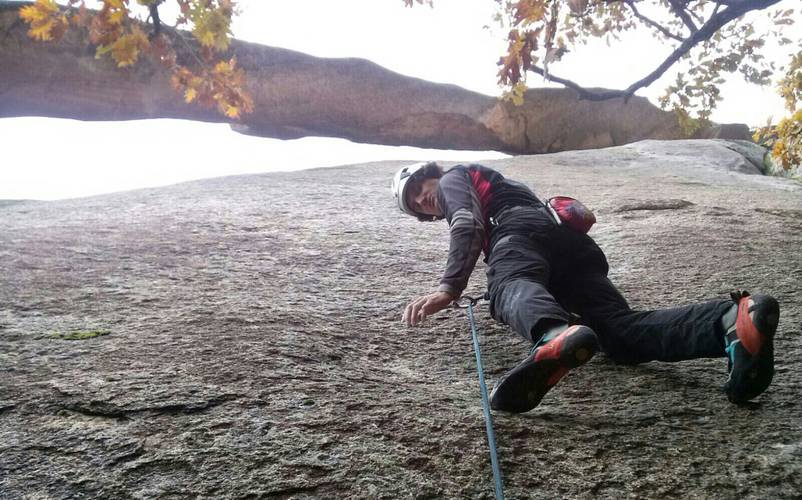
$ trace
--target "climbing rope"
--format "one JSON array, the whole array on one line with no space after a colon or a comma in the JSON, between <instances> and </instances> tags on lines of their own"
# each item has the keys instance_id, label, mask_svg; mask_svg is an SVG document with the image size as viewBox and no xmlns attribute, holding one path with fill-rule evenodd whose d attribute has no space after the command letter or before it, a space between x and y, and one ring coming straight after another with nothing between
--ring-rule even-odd
<instances>
[{"instance_id":1,"label":"climbing rope","mask_svg":"<svg viewBox=\"0 0 802 500\"><path fill-rule=\"evenodd\" d=\"M473 312L473 307L477 304L480 299L467 296L463 296L460 300L455 303L456 307L466 309L471 329L475 354L476 358L478 375L489 449L495 486L495 494L497 500L503 500L503 489L501 473L498 462L496 446L491 413L490 414L489 404L481 359L479 343ZM461 304L465 301L465 305Z\"/></svg>"}]
</instances>

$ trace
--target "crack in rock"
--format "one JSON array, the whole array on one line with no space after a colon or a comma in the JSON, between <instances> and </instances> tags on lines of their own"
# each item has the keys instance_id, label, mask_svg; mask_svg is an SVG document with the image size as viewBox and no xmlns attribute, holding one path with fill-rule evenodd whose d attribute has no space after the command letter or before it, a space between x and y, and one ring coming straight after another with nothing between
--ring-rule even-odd
<instances>
[{"instance_id":1,"label":"crack in rock","mask_svg":"<svg viewBox=\"0 0 802 500\"><path fill-rule=\"evenodd\" d=\"M158 414L166 414L170 415L199 413L215 407L224 403L239 398L238 394L226 394L207 400L191 402L171 403L160 405L149 405L138 407L122 407L109 402L93 401L88 402L80 401L64 405L63 409L70 410L87 416L113 418L127 418L132 415L150 412Z\"/></svg>"},{"instance_id":2,"label":"crack in rock","mask_svg":"<svg viewBox=\"0 0 802 500\"><path fill-rule=\"evenodd\" d=\"M657 200L639 201L622 205L613 211L618 213L630 211L647 210L674 210L686 208L694 205L694 203L680 199L655 199Z\"/></svg>"},{"instance_id":3,"label":"crack in rock","mask_svg":"<svg viewBox=\"0 0 802 500\"><path fill-rule=\"evenodd\" d=\"M144 442L140 441L135 441L128 444L124 447L129 448L118 455L114 457L109 461L109 465L117 465L135 460L144 454L145 450Z\"/></svg>"}]
</instances>

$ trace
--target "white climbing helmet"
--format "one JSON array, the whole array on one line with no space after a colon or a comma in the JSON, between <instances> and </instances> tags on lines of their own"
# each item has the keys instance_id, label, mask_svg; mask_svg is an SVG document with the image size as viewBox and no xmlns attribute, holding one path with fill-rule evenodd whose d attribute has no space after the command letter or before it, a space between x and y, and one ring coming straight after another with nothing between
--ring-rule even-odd
<instances>
[{"instance_id":1,"label":"white climbing helmet","mask_svg":"<svg viewBox=\"0 0 802 500\"><path fill-rule=\"evenodd\" d=\"M408 184L415 174L421 171L427 165L426 161L402 167L397 171L392 181L391 190L400 210L408 215L417 216L419 215L408 206L405 195Z\"/></svg>"}]
</instances>

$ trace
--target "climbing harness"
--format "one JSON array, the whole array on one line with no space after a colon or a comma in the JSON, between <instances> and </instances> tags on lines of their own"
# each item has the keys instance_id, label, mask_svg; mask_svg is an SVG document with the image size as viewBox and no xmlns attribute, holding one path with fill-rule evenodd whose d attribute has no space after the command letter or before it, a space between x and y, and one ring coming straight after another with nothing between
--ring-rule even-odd
<instances>
[{"instance_id":1,"label":"climbing harness","mask_svg":"<svg viewBox=\"0 0 802 500\"><path fill-rule=\"evenodd\" d=\"M503 490L502 479L498 462L492 419L490 412L486 386L484 376L476 327L473 312L473 307L477 304L480 299L468 296L464 296L455 303L456 307L466 309L471 329L475 354L476 358L478 375L489 449L495 486L495 495L497 500L503 500ZM463 301L467 304L462 305Z\"/></svg>"}]
</instances>

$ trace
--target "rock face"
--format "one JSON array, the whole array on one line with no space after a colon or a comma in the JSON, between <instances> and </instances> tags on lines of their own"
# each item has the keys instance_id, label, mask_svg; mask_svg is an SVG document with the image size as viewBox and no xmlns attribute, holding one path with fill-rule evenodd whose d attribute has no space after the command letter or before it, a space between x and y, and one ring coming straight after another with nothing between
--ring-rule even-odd
<instances>
[{"instance_id":1,"label":"rock face","mask_svg":"<svg viewBox=\"0 0 802 500\"><path fill-rule=\"evenodd\" d=\"M0 497L11 498L492 498L493 488L468 323L462 310L447 310L412 330L399 323L406 301L435 287L448 248L445 223L420 223L397 212L386 189L399 161L319 170L231 177L73 200L0 204ZM776 342L777 373L772 387L751 406L732 406L719 390L727 375L724 359L622 367L601 356L566 377L533 412L520 416L495 414L495 426L507 497L796 498L802 489L802 404L799 399L802 307L802 186L790 180L746 174L751 162L723 142L647 142L620 147L487 162L545 195L575 195L595 211L599 221L591 233L608 254L612 278L636 308L657 308L724 296L733 289L768 292L780 299L782 314ZM529 348L479 307L477 314L489 385L521 359ZM85 340L64 340L58 335L78 330L102 330L110 333ZM479 266L467 293L481 295L485 278Z\"/></svg>"}]
</instances>

